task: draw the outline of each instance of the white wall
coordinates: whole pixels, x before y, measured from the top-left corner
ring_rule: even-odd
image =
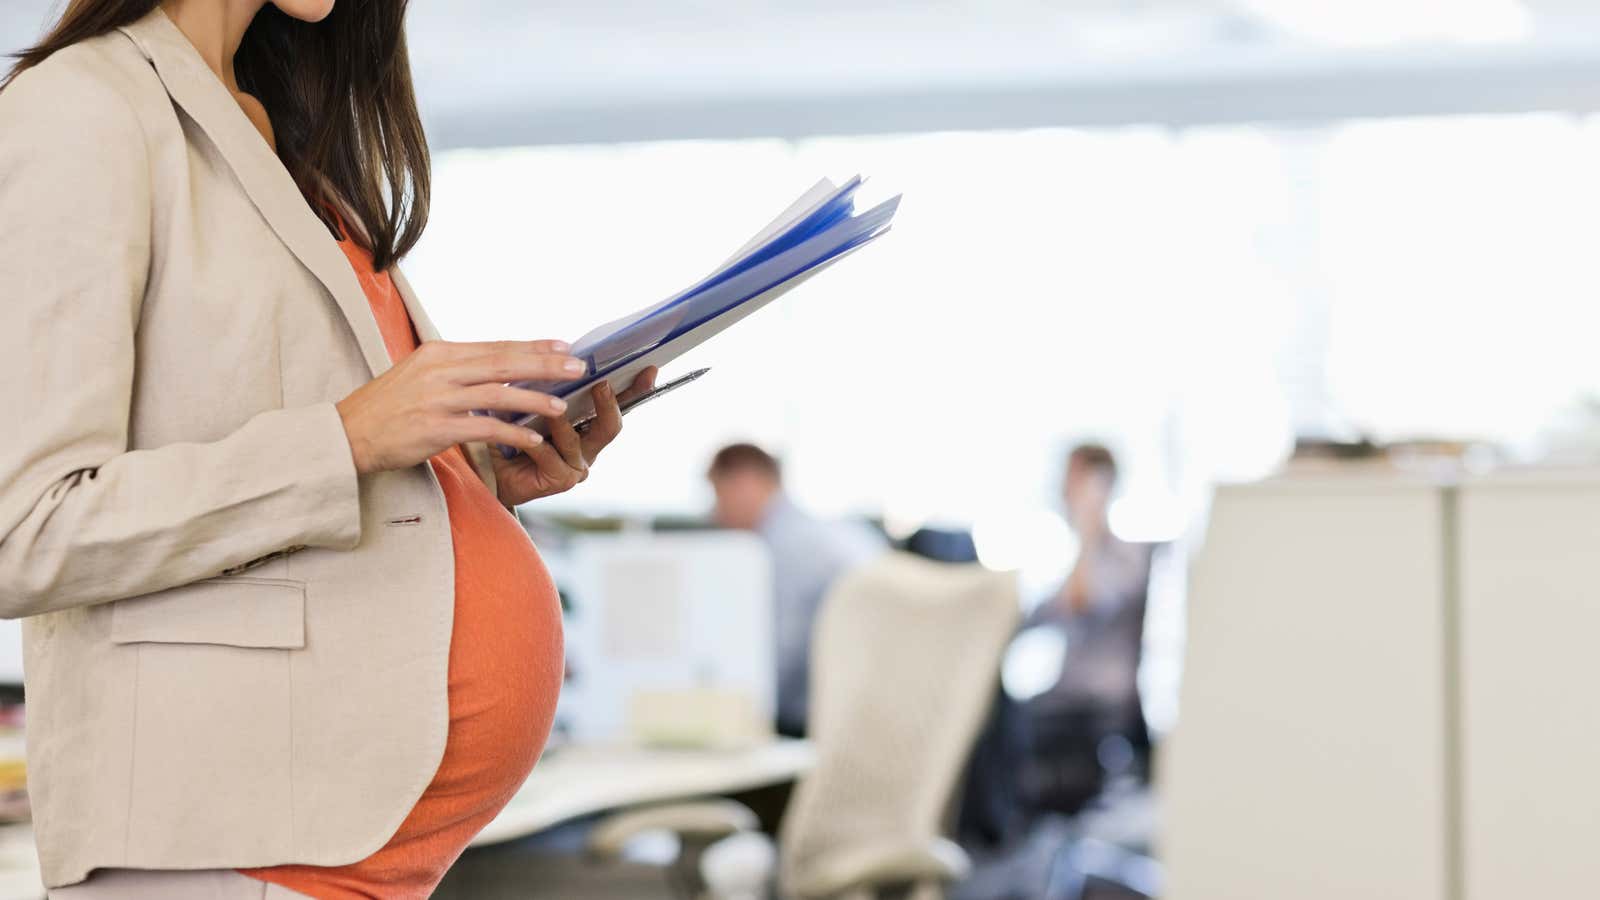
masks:
[[[411,5],[411,44],[423,105],[436,146],[493,146],[699,138],[771,137],[1146,123],[1205,124],[1405,115],[1600,108],[1600,19],[1593,10],[1544,0],[1508,23],[1499,8],[1523,9],[1517,0],[1346,2],[1334,4],[1296,0],[1171,0],[1135,3],[1002,0],[932,4],[882,0],[859,3],[748,3],[719,0],[672,4],[498,0],[419,0]],[[55,0],[6,0],[0,7],[0,52],[33,41]]]

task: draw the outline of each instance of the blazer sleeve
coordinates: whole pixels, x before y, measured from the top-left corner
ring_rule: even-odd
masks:
[[[358,480],[341,419],[332,403],[261,413],[221,440],[129,450],[129,427],[136,354],[135,334],[152,259],[152,183],[149,150],[139,118],[111,74],[53,57],[0,92],[0,430],[0,616],[10,618],[117,600],[212,577],[256,559],[303,546],[351,549],[361,540]]]

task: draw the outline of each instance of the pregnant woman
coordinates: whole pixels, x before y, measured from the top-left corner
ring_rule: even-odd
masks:
[[[597,388],[598,423],[582,436],[562,422],[548,438],[469,411],[483,408],[561,416],[562,401],[505,382],[571,378],[585,369],[559,342],[443,343],[394,264],[418,241],[428,210],[429,172],[403,37],[403,0],[73,0],[40,45],[24,53],[0,95],[0,411],[0,614],[25,619],[30,785],[43,874],[54,898],[422,898],[527,777],[549,732],[563,664],[556,590],[510,506],[572,488],[621,427],[617,396]],[[487,450],[494,442],[520,449],[514,461]],[[649,371],[627,393],[649,390]]]

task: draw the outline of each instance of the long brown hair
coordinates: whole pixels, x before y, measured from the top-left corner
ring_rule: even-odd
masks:
[[[277,139],[279,156],[302,190],[319,199],[326,184],[350,209],[365,234],[380,272],[414,247],[427,221],[431,188],[429,154],[415,99],[404,31],[407,0],[338,0],[326,21],[314,24],[295,20],[268,2],[250,25],[234,60],[239,88],[259,99],[269,112]],[[71,0],[60,20],[38,44],[15,55],[18,62],[4,83],[63,48],[134,22],[153,11],[160,0]]]

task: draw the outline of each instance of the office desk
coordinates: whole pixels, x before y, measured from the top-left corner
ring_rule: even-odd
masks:
[[[34,845],[32,827],[25,823],[0,826],[0,900],[42,900],[45,894]]]
[[[549,752],[508,806],[471,843],[481,846],[524,837],[581,816],[657,802],[731,793],[793,780],[812,769],[815,753],[806,741],[780,740],[745,750],[677,750],[620,746],[570,745]],[[31,827],[25,824],[0,827],[0,900],[41,900],[44,894],[33,847]]]
[[[657,802],[725,794],[791,781],[810,770],[815,762],[814,750],[806,741],[783,739],[741,751],[646,748],[617,745],[569,745],[550,751],[510,803],[471,843],[475,847],[524,837],[581,816]]]

